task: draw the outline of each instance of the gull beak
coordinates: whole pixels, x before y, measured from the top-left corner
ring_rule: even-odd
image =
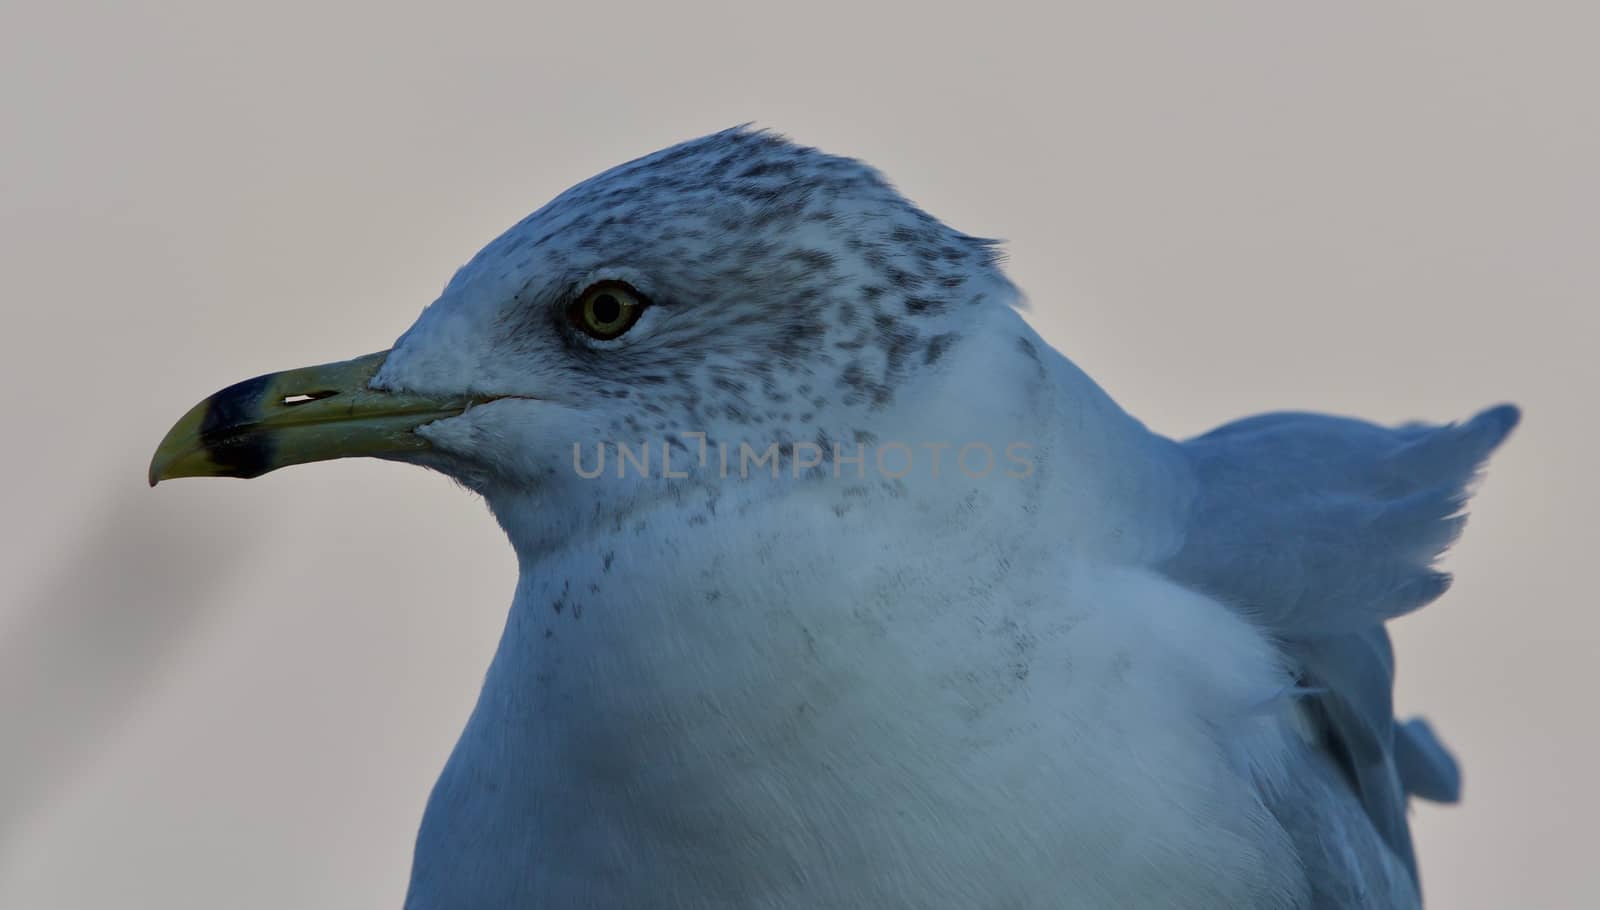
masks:
[[[382,351],[351,360],[267,374],[232,385],[195,405],[168,432],[153,455],[148,477],[150,485],[175,477],[212,476],[251,478],[290,465],[355,456],[394,456],[428,449],[431,445],[413,430],[438,419],[458,416],[473,405],[491,400],[488,396],[436,397],[384,392],[368,386],[390,352]]]

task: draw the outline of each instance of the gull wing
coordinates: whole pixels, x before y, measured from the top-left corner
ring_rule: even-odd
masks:
[[[1422,720],[1396,723],[1393,712],[1394,655],[1383,623],[1436,600],[1451,583],[1433,564],[1461,531],[1470,486],[1485,460],[1519,422],[1518,409],[1502,404],[1459,424],[1388,428],[1353,419],[1305,413],[1274,413],[1236,421],[1179,445],[1199,485],[1182,546],[1159,567],[1165,574],[1237,608],[1274,637],[1297,675],[1317,754],[1305,756],[1303,790],[1283,796],[1274,810],[1291,832],[1312,876],[1354,875],[1372,868],[1372,859],[1357,855],[1364,833],[1335,807],[1307,807],[1304,800],[1337,798],[1322,768],[1331,764],[1346,795],[1353,795],[1378,838],[1415,881],[1416,865],[1405,810],[1408,796],[1451,803],[1460,797],[1460,773],[1453,758]],[[1324,880],[1319,886],[1328,892],[1344,886]]]

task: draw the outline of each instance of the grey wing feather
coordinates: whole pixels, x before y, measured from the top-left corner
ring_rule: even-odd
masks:
[[[1454,760],[1423,721],[1395,724],[1392,701],[1394,657],[1383,623],[1432,602],[1448,588],[1451,579],[1433,564],[1460,532],[1469,487],[1487,457],[1517,425],[1519,411],[1503,404],[1458,425],[1387,428],[1354,419],[1302,413],[1267,414],[1232,423],[1180,445],[1199,486],[1183,546],[1160,567],[1167,575],[1235,606],[1274,637],[1309,691],[1304,704],[1326,755],[1340,770],[1371,825],[1414,880],[1416,867],[1405,811],[1407,796],[1452,802],[1460,796],[1460,774]]]
[[[1421,718],[1412,718],[1396,728],[1395,760],[1399,774],[1407,792],[1420,798],[1436,802],[1451,803],[1459,801],[1461,792],[1461,778],[1459,769],[1453,757],[1434,734],[1429,724]]]
[[[1291,774],[1282,787],[1264,794],[1266,805],[1290,836],[1306,877],[1310,898],[1306,910],[1403,910],[1420,907],[1420,895],[1412,873],[1375,833],[1361,803],[1351,796],[1348,778],[1330,754],[1305,743],[1291,759]]]

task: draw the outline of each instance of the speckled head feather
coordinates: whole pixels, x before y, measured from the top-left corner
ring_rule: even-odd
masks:
[[[771,132],[740,127],[699,138],[613,168],[571,188],[494,240],[457,273],[441,297],[399,342],[377,381],[382,388],[448,388],[561,400],[560,390],[582,390],[587,416],[604,420],[573,439],[658,437],[685,431],[785,441],[847,439],[860,435],[867,415],[890,404],[904,385],[933,367],[958,343],[973,310],[1015,303],[1017,292],[1000,270],[998,244],[951,229],[906,200],[875,170],[857,161],[795,144]],[[586,288],[606,279],[627,282],[651,302],[637,326],[615,341],[595,342],[570,327],[566,309]],[[605,399],[619,406],[595,409]]]

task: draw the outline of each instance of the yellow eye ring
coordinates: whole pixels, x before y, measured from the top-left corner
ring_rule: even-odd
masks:
[[[624,282],[608,280],[591,285],[577,298],[569,309],[569,316],[574,326],[587,335],[598,340],[610,340],[619,337],[630,329],[642,314],[647,302],[638,292]]]

